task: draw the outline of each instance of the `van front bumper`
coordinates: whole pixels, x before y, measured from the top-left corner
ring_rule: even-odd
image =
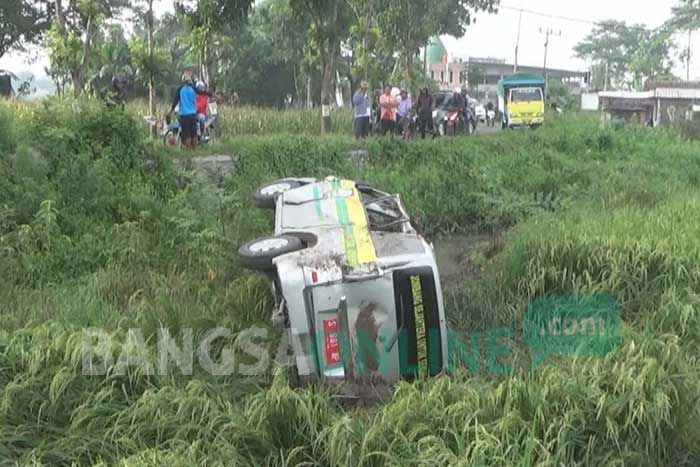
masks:
[[[526,126],[538,126],[542,125],[544,121],[544,117],[516,117],[518,118],[511,117],[509,120],[509,127]]]

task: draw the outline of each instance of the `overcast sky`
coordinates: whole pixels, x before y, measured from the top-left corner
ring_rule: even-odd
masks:
[[[540,33],[540,29],[550,28],[557,34],[551,37],[548,55],[548,66],[555,68],[566,68],[584,70],[590,65],[573,57],[572,47],[591,30],[593,22],[611,18],[634,23],[642,23],[652,27],[659,26],[667,19],[676,0],[656,0],[652,1],[624,0],[503,0],[499,13],[494,15],[478,14],[464,37],[457,39],[449,37],[443,38],[450,54],[456,57],[490,57],[506,59],[509,63],[513,62],[520,8],[548,15],[559,16],[579,20],[574,21],[523,12],[519,53],[519,64],[541,66],[543,62],[545,37]],[[27,63],[26,56],[14,54],[0,58],[0,69],[5,68],[15,71],[29,70],[39,77],[44,76],[43,69],[47,62],[46,58],[42,57],[34,63]],[[691,78],[700,77],[700,31],[693,37],[693,48],[699,59],[691,61]],[[156,0],[156,10],[160,13],[172,10],[172,0]],[[680,63],[675,68],[678,75],[685,77],[684,67]],[[677,39],[685,47],[686,36],[681,36]]]
[[[513,62],[517,35],[519,15],[517,9],[521,8],[544,14],[575,19],[580,21],[571,21],[523,12],[519,52],[519,63],[525,65],[543,66],[545,37],[539,30],[549,28],[561,34],[550,38],[548,57],[548,66],[559,68],[588,69],[590,65],[575,58],[572,50],[575,45],[589,33],[592,27],[589,23],[607,19],[623,20],[629,23],[643,23],[650,27],[658,27],[671,16],[671,7],[677,4],[676,0],[657,0],[651,1],[627,0],[502,0],[499,13],[495,15],[477,15],[476,22],[469,27],[464,38],[457,39],[446,37],[444,41],[450,53],[464,58],[471,56],[505,58],[509,63]],[[691,61],[691,76],[700,76],[700,60]],[[696,53],[700,54],[700,31],[693,42]],[[683,41],[683,47],[687,47],[687,36],[677,38]]]

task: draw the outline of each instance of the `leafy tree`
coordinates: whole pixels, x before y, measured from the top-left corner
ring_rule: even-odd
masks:
[[[64,4],[63,0],[54,0],[55,20],[49,32],[47,44],[49,49],[49,55],[51,64],[49,74],[56,80],[65,81],[69,79],[73,86],[74,95],[78,95],[84,91],[85,83],[90,64],[90,60],[93,49],[93,42],[101,27],[107,19],[112,18],[128,4],[123,0],[96,0],[70,1]]]
[[[597,24],[591,32],[580,42],[574,47],[574,51],[578,57],[590,60],[595,64],[599,64],[604,72],[603,83],[606,88],[608,84],[621,85],[628,70],[629,57],[636,46],[636,37],[631,36],[629,28],[623,21],[609,20]]]
[[[379,34],[376,24],[378,11],[382,8],[379,0],[347,0],[355,19],[354,23],[351,27],[350,31],[353,44],[353,57],[359,66],[359,71],[355,76],[362,76],[362,80],[369,80],[370,64],[372,60],[372,52],[378,48]]]
[[[627,25],[624,21],[608,20],[597,24],[591,33],[575,46],[574,50],[577,56],[592,61],[596,70],[603,73],[603,80],[594,77],[594,81],[602,81],[604,89],[609,85],[616,87],[640,87],[644,79],[652,78],[668,74],[671,66],[670,55],[673,44],[668,33],[665,29],[651,30],[642,25]]]
[[[672,8],[672,18],[667,22],[671,29],[681,31],[695,30],[700,29],[700,0],[681,0],[678,4]]]
[[[310,48],[317,53],[321,67],[321,103],[325,111],[322,114],[322,132],[328,132],[331,128],[330,108],[333,97],[333,79],[335,71],[336,60],[340,52],[341,42],[348,38],[352,18],[352,14],[346,0],[290,0],[290,5],[299,21],[305,18],[310,19]]]
[[[282,106],[285,94],[295,94],[295,64],[291,63],[284,55],[286,48],[284,43],[277,42],[274,34],[266,21],[271,19],[267,14],[274,14],[270,9],[268,4],[264,3],[261,7],[252,13],[248,25],[222,42],[218,52],[222,55],[219,82],[219,88],[228,93],[237,92],[245,102],[267,105]]]
[[[469,66],[467,70],[467,81],[470,87],[472,87],[478,91],[478,86],[483,83],[486,76],[484,71],[481,67],[475,66]]]
[[[212,53],[213,43],[216,39],[216,34],[225,31],[230,31],[240,25],[247,15],[254,0],[178,0],[175,4],[177,12],[185,18],[190,31],[191,45],[198,52],[200,77],[209,83],[211,82],[210,69],[210,58]]]
[[[37,42],[49,28],[54,6],[47,1],[17,0],[1,0],[0,5],[0,58],[11,49],[21,49],[26,45]]]
[[[671,31],[687,31],[689,34],[693,31],[700,29],[700,0],[681,0],[678,4],[672,8],[672,18],[668,21],[667,25]],[[690,62],[691,58],[690,41],[688,47],[684,49],[679,58],[686,63],[687,71],[687,79],[690,79]]]
[[[436,0],[429,2],[414,0],[384,0],[382,4],[382,8],[378,16],[378,22],[381,33],[385,40],[395,48],[405,73],[406,85],[413,85],[415,80],[413,75],[414,63],[420,47],[424,46],[433,35],[440,34],[447,34],[459,37],[463,35],[475,12],[482,10],[494,12],[498,0]]]
[[[674,45],[671,39],[671,33],[666,30],[641,30],[639,33],[639,40],[638,45],[631,58],[629,66],[629,70],[631,74],[631,87],[638,89],[643,88],[645,80],[650,79],[661,79],[670,77],[673,64],[670,57],[671,51]]]
[[[153,0],[140,0],[132,6],[136,14],[137,22],[139,18],[143,18],[145,25],[145,33],[137,30],[129,45],[136,76],[146,83],[148,90],[148,114],[152,117],[155,113],[155,94],[156,82],[167,70],[167,54],[165,50],[156,46],[155,35],[155,17],[153,9]],[[155,136],[155,126],[152,130]]]
[[[573,111],[578,109],[579,103],[579,99],[571,93],[569,89],[561,80],[555,79],[549,79],[547,85],[546,93],[547,95],[547,102],[550,104],[555,104],[561,109]]]
[[[86,74],[86,88],[95,93],[99,93],[109,86],[112,76],[120,72],[130,77],[133,73],[133,60],[128,41],[120,24],[108,24],[103,27],[94,35],[90,66]]]
[[[355,83],[361,80],[367,81],[376,88],[380,88],[382,84],[390,81],[392,72],[396,62],[395,57],[395,51],[393,45],[384,40],[378,25],[378,16],[382,8],[381,0],[346,0],[351,8],[354,17],[347,46],[352,50],[351,65],[351,75]]]
[[[181,73],[184,68],[189,67],[197,61],[196,54],[192,54],[189,41],[187,27],[182,17],[174,14],[167,13],[158,19],[155,25],[154,37],[155,49],[164,51],[165,64],[164,62],[165,69],[163,74],[156,87],[158,92],[165,95],[178,86],[180,82]],[[136,35],[143,36],[144,30],[141,28],[136,31]]]

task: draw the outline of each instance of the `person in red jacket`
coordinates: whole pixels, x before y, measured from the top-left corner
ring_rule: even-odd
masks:
[[[196,83],[196,89],[197,93],[196,97],[197,119],[199,124],[198,131],[200,138],[204,131],[204,127],[206,119],[209,113],[209,100],[211,96],[211,92],[208,92],[206,84],[201,80]]]

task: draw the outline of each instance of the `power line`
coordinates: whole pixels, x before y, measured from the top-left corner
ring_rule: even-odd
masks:
[[[530,9],[517,7],[501,4],[498,7],[508,10],[526,13],[542,17],[564,21],[589,25],[590,26],[597,26],[605,22],[607,20],[600,20],[596,21],[588,19],[578,18],[547,13]],[[656,29],[660,29],[664,26],[657,28],[652,28],[645,25],[627,25],[628,30],[645,30],[652,31]]]
[[[522,8],[516,7],[500,4],[499,7],[504,9],[522,12],[539,16],[566,21],[586,24],[591,25],[595,25],[600,22],[596,21],[557,15],[548,13],[544,13],[526,8]]]

